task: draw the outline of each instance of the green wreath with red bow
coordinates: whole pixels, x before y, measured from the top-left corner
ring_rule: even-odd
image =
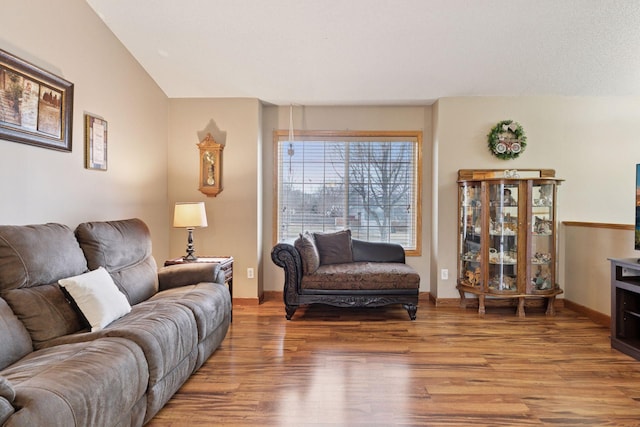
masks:
[[[498,123],[491,131],[488,135],[488,146],[493,155],[504,160],[515,159],[526,149],[526,136],[521,125],[513,120],[505,120]]]

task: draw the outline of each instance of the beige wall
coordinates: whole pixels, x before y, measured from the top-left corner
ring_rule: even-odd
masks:
[[[610,258],[629,258],[638,259],[638,253],[634,251],[634,234],[632,230],[624,230],[608,226],[604,224],[563,224],[561,228],[561,239],[563,247],[565,277],[564,284],[565,298],[575,303],[606,315],[610,316],[611,291],[610,282]]]
[[[435,269],[448,268],[451,272],[456,270],[456,224],[457,210],[456,171],[463,168],[554,168],[557,176],[566,180],[558,189],[558,220],[633,224],[634,218],[635,164],[640,162],[640,147],[635,130],[640,120],[640,97],[616,97],[583,98],[561,97],[479,97],[474,98],[445,98],[438,101],[436,107],[438,113],[437,126],[437,210],[434,215],[437,221],[437,265],[431,265]],[[526,150],[518,159],[505,161],[492,157],[487,148],[486,135],[497,122],[506,119],[517,120],[524,128],[528,139]],[[456,298],[455,275],[450,275],[447,281],[438,278],[437,294],[438,298]],[[566,263],[565,254],[559,253],[559,264]],[[561,287],[565,287],[565,279],[561,274],[559,281]],[[615,244],[624,251],[625,242],[621,241]],[[579,289],[575,289],[576,298],[582,300]],[[574,237],[570,234],[565,237],[569,239]]]
[[[364,107],[360,106],[346,107],[330,107],[294,106],[293,111],[294,128],[300,130],[423,130],[423,176],[428,178],[422,181],[428,182],[431,166],[431,107]],[[269,255],[274,243],[272,235],[274,190],[273,186],[274,162],[273,131],[279,129],[287,130],[289,126],[289,107],[265,106],[263,118],[263,129],[264,151],[263,155],[264,177],[263,222],[264,228],[263,239],[264,243],[263,252],[264,263],[262,273],[264,280],[264,289],[273,291],[282,290],[284,279],[283,270],[273,264]],[[423,279],[421,283],[421,291],[429,291],[430,237],[431,187],[423,183],[422,194],[422,255],[418,257],[408,257],[407,262],[418,271]]]
[[[0,140],[0,224],[15,224],[59,222],[74,228],[79,222],[136,217],[143,219],[151,228],[155,258],[162,259],[168,255],[169,217],[167,203],[167,117],[168,101],[164,94],[83,0],[50,1],[46,0],[2,0],[0,17],[0,48],[74,83],[73,152],[67,153]],[[101,116],[108,121],[108,172],[84,169],[84,131],[83,116],[85,112]]]
[[[261,291],[261,279],[258,273],[262,243],[260,232],[262,211],[259,202],[261,195],[261,178],[259,174],[261,169],[261,105],[257,99],[171,99],[169,111],[169,208],[173,209],[174,202],[205,201],[208,219],[208,227],[193,231],[197,256],[234,255],[234,298],[258,299]],[[217,142],[224,145],[222,177],[223,191],[215,197],[207,197],[198,190],[199,162],[199,151],[196,145],[206,136],[208,131]],[[185,252],[187,234],[184,229],[171,229],[170,252],[172,257],[183,256]],[[247,279],[246,268],[255,268],[255,279]]]

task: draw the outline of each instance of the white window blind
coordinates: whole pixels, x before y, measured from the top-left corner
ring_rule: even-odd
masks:
[[[276,241],[293,241],[303,231],[320,232],[330,232],[350,228],[353,238],[372,241],[401,243],[409,255],[420,254],[420,196],[421,132],[295,132],[292,139],[287,131],[275,131],[277,199]]]

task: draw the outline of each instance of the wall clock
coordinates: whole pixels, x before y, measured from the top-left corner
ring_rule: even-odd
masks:
[[[199,190],[206,195],[210,197],[215,197],[223,190],[222,181],[222,153],[224,146],[216,142],[210,134],[206,134],[208,135],[197,145],[199,149],[200,166],[199,183]]]

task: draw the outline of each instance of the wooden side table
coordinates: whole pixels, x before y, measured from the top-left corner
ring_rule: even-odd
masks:
[[[164,266],[177,265],[188,263],[219,263],[221,268],[225,275],[225,283],[229,290],[231,301],[231,323],[233,318],[233,262],[234,260],[232,256],[220,256],[218,257],[199,257],[194,261],[186,261],[181,257],[168,260],[165,261]]]

